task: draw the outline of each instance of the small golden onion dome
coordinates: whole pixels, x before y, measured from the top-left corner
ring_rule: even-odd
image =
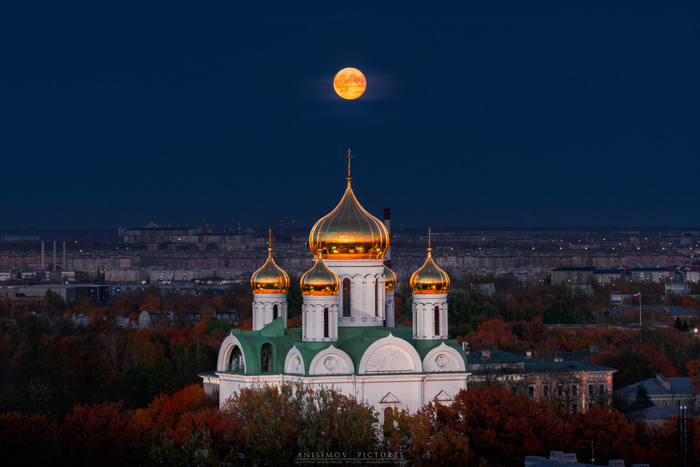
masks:
[[[266,261],[261,268],[254,272],[251,278],[251,286],[254,293],[287,293],[290,283],[289,275],[277,265],[272,257],[272,248],[268,248],[269,255]]]
[[[385,280],[385,292],[394,292],[397,282],[397,277],[395,273],[389,268],[385,264],[383,273]]]
[[[320,248],[327,259],[367,259],[384,258],[390,242],[388,230],[384,224],[365,210],[357,200],[351,187],[351,177],[347,177],[347,188],[341,200],[334,210],[316,222],[309,235],[309,247],[315,253]]]
[[[450,284],[449,276],[441,269],[434,262],[431,255],[432,248],[427,248],[428,253],[427,258],[423,266],[413,273],[409,283],[413,294],[427,294],[446,293]]]
[[[337,274],[328,268],[323,260],[321,251],[318,251],[317,256],[318,258],[315,265],[301,277],[300,284],[303,295],[337,295],[340,285],[340,280]]]

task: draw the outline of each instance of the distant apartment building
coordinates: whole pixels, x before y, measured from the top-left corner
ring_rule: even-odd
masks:
[[[576,285],[585,284],[589,283],[595,269],[594,267],[559,267],[551,271],[551,281],[552,285],[565,285],[569,284]]]
[[[665,296],[674,295],[688,295],[690,291],[690,286],[686,283],[665,283]]]
[[[66,269],[73,271],[82,271],[92,276],[107,270],[116,269],[125,269],[130,268],[133,266],[131,257],[114,257],[86,256],[79,256],[77,257],[68,257],[66,261]]]
[[[631,404],[636,401],[638,392],[640,387],[644,387],[652,403],[656,406],[662,406],[685,405],[696,406],[700,395],[695,395],[692,386],[692,379],[689,377],[665,377],[658,373],[654,378],[650,378],[615,391],[615,395],[625,400]]]
[[[618,284],[624,281],[624,269],[597,269],[593,271],[593,276],[599,285],[605,285]]]
[[[148,278],[147,272],[133,268],[129,269],[113,269],[105,270],[104,275],[104,280],[107,282],[117,283],[118,282],[125,283],[130,282],[137,283]]]
[[[559,404],[570,413],[586,412],[590,406],[598,404],[606,406],[610,406],[613,387],[613,374],[618,370],[575,360],[547,359],[533,357],[530,351],[523,356],[496,350],[482,350],[468,353],[468,386],[479,385],[500,384],[510,388],[517,393],[524,394],[537,399],[547,399]]]
[[[656,267],[654,268],[633,268],[630,272],[630,280],[633,282],[653,282],[658,283],[672,278],[672,271],[667,268]]]
[[[700,282],[700,267],[693,267],[691,268],[685,268],[684,271],[684,278],[685,282]]]
[[[166,242],[179,243],[197,243],[197,235],[202,233],[202,229],[182,228],[174,228],[168,227],[164,228],[154,227],[146,227],[142,228],[124,229],[121,233],[124,243],[162,243]]]
[[[496,290],[495,289],[495,283],[486,283],[482,284],[472,283],[471,288],[472,291],[485,296],[490,296],[494,294]]]

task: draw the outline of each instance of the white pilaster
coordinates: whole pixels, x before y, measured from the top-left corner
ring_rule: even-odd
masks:
[[[448,335],[447,330],[448,326],[447,319],[447,293],[442,294],[413,294],[413,338],[420,340],[436,340],[447,339]],[[435,307],[438,307],[439,323],[438,334],[435,333]]]

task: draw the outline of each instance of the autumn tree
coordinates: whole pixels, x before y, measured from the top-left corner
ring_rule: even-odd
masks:
[[[389,452],[398,453],[402,459],[412,459],[417,466],[439,466],[466,465],[469,459],[469,440],[455,428],[456,421],[456,412],[449,407],[434,403],[430,403],[411,416],[407,410],[396,412],[388,409],[383,426],[385,442]]]
[[[595,459],[596,463],[606,462],[612,459],[631,459],[633,452],[635,429],[627,422],[622,414],[616,410],[608,410],[601,406],[591,406],[587,412],[576,414],[570,418],[573,432],[572,439],[593,442],[595,447]],[[579,459],[590,461],[590,451],[584,446],[579,446]]]
[[[206,394],[201,386],[197,385],[190,385],[170,395],[166,394],[162,394],[154,399],[146,408],[136,410],[133,417],[135,422],[140,428],[146,432],[165,432],[167,428],[173,431],[183,415],[189,412],[196,410],[215,406],[215,402],[212,397]]]
[[[227,401],[223,409],[235,425],[241,427],[242,439],[240,445],[232,446],[250,463],[259,463],[275,458],[277,465],[292,465],[298,453],[322,452],[372,452],[377,448],[376,413],[368,404],[354,400],[331,389],[322,388],[313,390],[306,386],[287,383],[280,386],[268,386],[242,389]]]
[[[141,448],[143,441],[142,431],[132,420],[130,416],[124,413],[122,403],[105,402],[101,404],[89,405],[76,405],[72,413],[67,415],[61,428],[64,449],[60,457],[67,463],[75,465],[128,465],[138,463],[142,455]]]
[[[462,390],[455,396],[452,408],[456,415],[454,427],[460,433],[468,438],[470,447],[476,459],[481,459],[498,464],[513,465],[522,464],[525,455],[545,455],[551,450],[563,450],[567,447],[566,440],[570,439],[568,427],[554,407],[545,401],[535,400],[524,395],[514,394],[511,390],[494,385],[487,388],[474,386],[467,391]]]
[[[17,412],[0,413],[0,453],[2,453],[3,462],[8,465],[50,465],[55,463],[56,456],[60,454],[60,445],[58,437],[59,428],[57,423],[50,420],[44,415],[26,416]]]

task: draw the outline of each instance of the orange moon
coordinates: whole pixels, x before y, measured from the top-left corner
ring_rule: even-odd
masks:
[[[357,99],[359,97],[363,94],[366,88],[366,78],[362,72],[354,68],[344,68],[337,73],[334,79],[333,84],[335,90],[338,95],[344,99],[349,100]]]

